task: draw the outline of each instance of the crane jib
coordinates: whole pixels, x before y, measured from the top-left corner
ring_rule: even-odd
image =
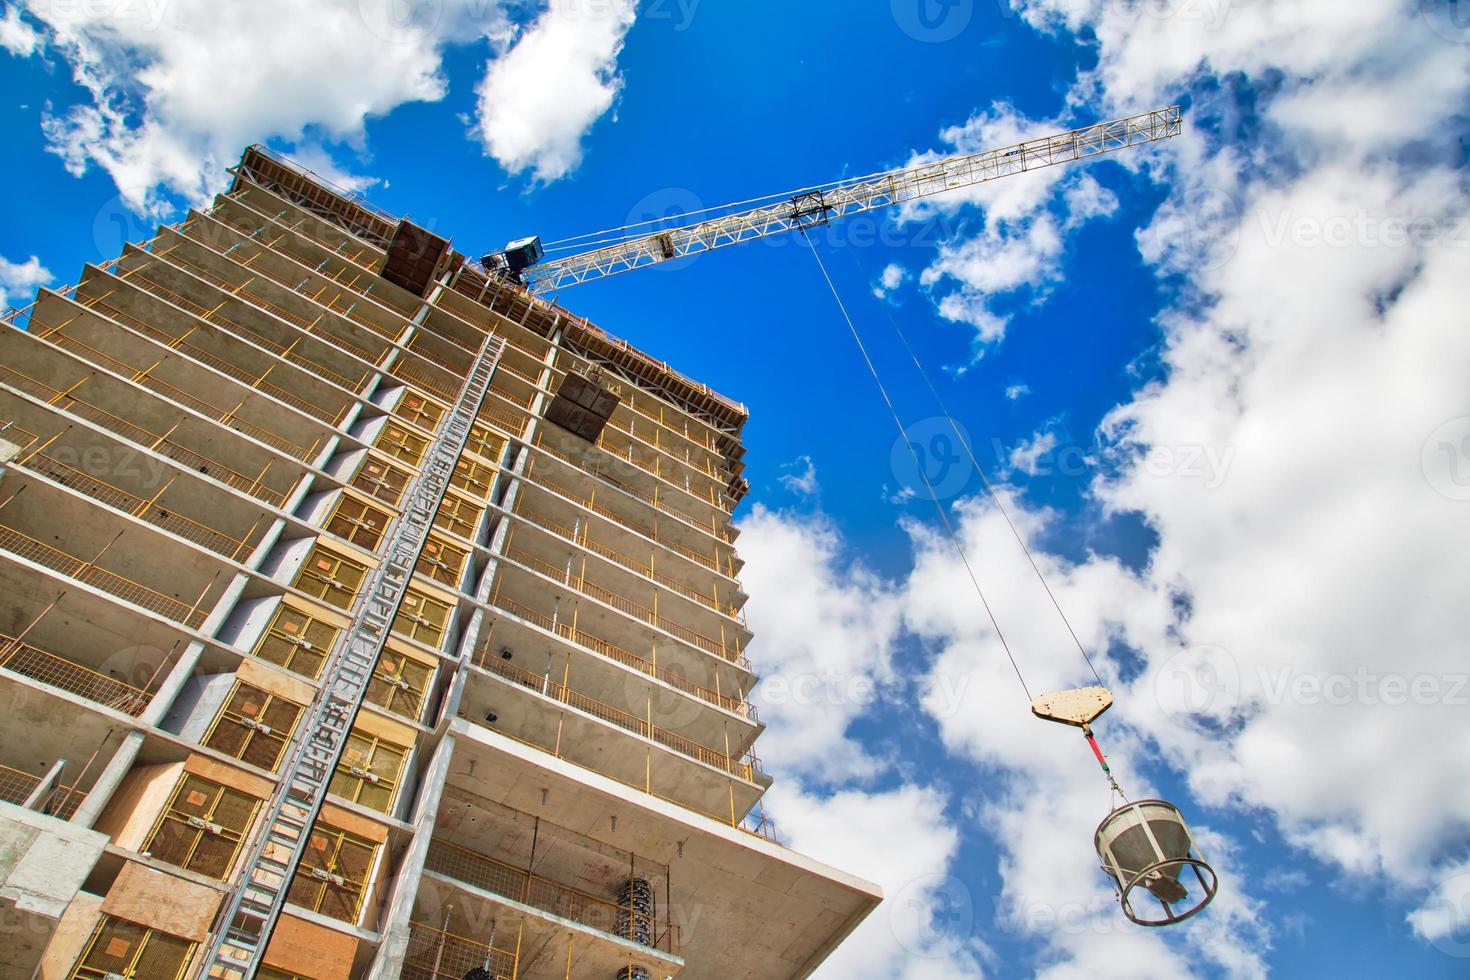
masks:
[[[1182,109],[1176,105],[985,151],[926,161],[912,166],[810,189],[776,202],[649,233],[634,234],[614,244],[510,271],[534,292],[540,293],[759,238],[822,225],[836,218],[892,206],[1016,174],[1093,157],[1176,136],[1182,131]]]

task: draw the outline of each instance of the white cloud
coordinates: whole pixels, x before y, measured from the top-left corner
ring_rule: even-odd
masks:
[[[590,5],[581,0],[551,0],[548,8],[505,54],[491,63],[479,87],[479,131],[488,151],[512,175],[530,170],[537,181],[553,181],[573,171],[581,160],[581,138],[612,106],[623,84],[615,65],[626,35],[636,17],[636,0],[612,0]]]
[[[1461,545],[1467,504],[1459,492],[1470,471],[1470,403],[1464,398],[1470,348],[1462,317],[1470,297],[1470,229],[1457,135],[1444,121],[1463,119],[1470,90],[1470,45],[1440,35],[1417,3],[1376,0],[1347,5],[1311,0],[1123,5],[1105,0],[1014,0],[1032,24],[1095,38],[1097,65],[1068,96],[1071,111],[1101,117],[1190,98],[1185,134],[1157,152],[1120,158],[1160,181],[1171,195],[1137,239],[1142,257],[1183,291],[1162,317],[1162,375],[1109,415],[1101,433],[1122,458],[1119,469],[1094,489],[1107,508],[1141,513],[1160,538],[1141,579],[1112,575],[1154,622],[1138,624],[1136,609],[1113,612],[1144,665],[1114,712],[1140,738],[1154,738],[1203,804],[1269,813],[1288,840],[1345,874],[1386,883],[1426,905],[1410,918],[1419,935],[1439,940],[1470,922],[1458,900],[1470,810],[1470,753],[1461,701],[1470,613],[1451,584],[1470,580],[1470,556]],[[954,281],[959,290],[935,295],[939,312],[952,318],[988,309],[987,296],[1054,275],[1057,230],[1031,187],[1017,186],[1017,199],[986,202],[1027,222],[1024,241],[992,228],[947,247],[926,275],[932,287]],[[1016,737],[982,704],[961,714],[990,727],[945,730],[952,743],[992,762]],[[1108,213],[1109,205],[1081,186],[1063,194],[1074,213]],[[1051,943],[1066,964],[1095,963],[1093,952],[1060,936]],[[1048,879],[1018,847],[1016,883]],[[1001,804],[991,824],[1014,826],[1015,806]],[[1248,957],[1226,968],[1249,975],[1259,964]],[[1166,599],[1177,595],[1188,614],[1174,616]],[[1236,954],[1217,944],[1219,963]]]
[[[328,161],[323,144],[364,145],[367,122],[407,103],[440,100],[447,91],[441,60],[447,45],[488,40],[494,53],[480,86],[480,131],[490,152],[513,174],[529,168],[544,182],[568,173],[580,158],[580,139],[610,106],[619,86],[614,63],[633,16],[633,0],[590,5],[557,0],[518,38],[501,0],[464,0],[412,5],[393,0],[261,0],[248,4],[190,0],[142,0],[121,5],[27,1],[0,20],[0,44],[20,55],[41,47],[65,60],[87,100],[46,110],[42,125],[50,147],[76,175],[96,166],[110,175],[126,203],[141,214],[163,215],[179,200],[198,205],[226,186],[225,168],[252,142],[273,141],[296,145],[295,152]],[[45,29],[37,37],[17,13],[21,8]]]
[[[802,455],[792,462],[783,466],[778,478],[779,482],[789,491],[798,496],[807,497],[815,495],[820,489],[814,463],[810,456]]]
[[[1033,476],[1038,474],[1041,461],[1052,454],[1058,444],[1058,437],[1054,431],[1042,431],[1036,433],[1028,440],[1023,440],[1013,447],[1008,458],[1009,466]]]
[[[927,531],[915,531],[918,560],[903,589],[906,624],[941,650],[931,670],[964,696],[957,710],[941,710],[932,700],[926,703],[952,753],[972,760],[985,772],[981,821],[1000,849],[999,915],[1006,930],[1040,939],[1047,949],[1042,977],[1197,976],[1200,956],[1231,977],[1264,976],[1260,953],[1269,940],[1247,878],[1233,873],[1233,842],[1210,831],[1202,815],[1186,813],[1212,862],[1229,886],[1187,935],[1138,930],[1125,922],[1092,847],[1092,830],[1106,812],[1107,787],[1087,747],[1074,732],[1036,720],[1027,709],[1027,696],[1095,682],[1001,514],[991,504],[966,500],[959,505],[958,535],[1030,692],[1022,689],[997,633],[981,611],[967,572],[948,542]],[[1168,592],[1131,573],[1114,560],[1094,557],[1076,566],[1034,548],[1051,515],[1013,507],[1010,516],[1031,544],[1038,564],[1083,644],[1089,651],[1107,651],[1114,642],[1145,650],[1168,650],[1174,616]],[[1097,730],[1117,775],[1134,797],[1155,793],[1147,778],[1154,761],[1144,724],[1154,710],[1148,686],[1120,684],[1106,655],[1092,654],[1119,701]]]
[[[886,901],[823,975],[979,976],[989,953],[976,939],[998,931],[1046,945],[1044,977],[1193,976],[1200,954],[1230,976],[1261,977],[1261,952],[1269,941],[1244,876],[1234,874],[1234,845],[1197,816],[1193,822],[1212,861],[1231,886],[1186,936],[1139,930],[1124,921],[1091,849],[1091,832],[1105,811],[1105,786],[1083,742],[1072,732],[1037,721],[951,545],[920,525],[907,525],[916,552],[912,572],[892,582],[844,560],[841,541],[822,518],[799,519],[758,509],[741,527],[756,644],[751,657],[774,678],[825,676],[824,696],[796,703],[758,699],[773,732],[762,744],[778,754],[767,758],[777,781],[767,800],[785,837],[796,847],[884,885]],[[881,688],[896,672],[891,649],[905,631],[938,653],[917,693],[903,702],[922,706],[953,756],[974,762],[983,789],[969,809],[997,846],[1002,889],[997,896],[974,896],[956,873],[957,829],[945,815],[951,794],[976,785],[976,776],[949,766],[945,792],[908,781],[889,791],[870,788],[873,775],[904,769],[894,761],[874,758],[847,733],[862,711],[832,678],[866,677]],[[1091,679],[998,511],[988,505],[963,500],[956,509],[961,540],[1033,691],[1056,690]],[[1170,595],[1109,559],[1073,565],[1040,552],[1036,558],[1087,647],[1106,650],[1113,639],[1143,649],[1167,648],[1175,618]],[[1116,768],[1132,789],[1146,794],[1151,750],[1139,721],[1151,713],[1147,684],[1132,694],[1118,684],[1122,697],[1101,733]],[[1024,534],[1035,539],[1052,515],[1017,509],[1012,516]],[[1005,963],[1001,976],[1024,972],[1017,963]]]
[[[1117,197],[1084,172],[1062,168],[1045,168],[1007,179],[977,184],[903,207],[901,221],[928,221],[970,205],[985,209],[980,233],[941,244],[937,258],[920,274],[919,282],[937,296],[938,310],[945,319],[970,325],[975,331],[972,364],[1005,335],[1011,316],[996,309],[995,303],[1016,298],[1033,303],[1042,301],[1061,276],[1067,234],[1096,218],[1111,216],[1118,207]],[[911,165],[953,154],[992,149],[1070,128],[1060,120],[1032,120],[1021,115],[1011,106],[996,103],[961,126],[950,127],[938,134],[945,148],[914,156]]]
[[[40,264],[38,257],[32,256],[26,262],[14,263],[0,256],[0,309],[11,307],[22,307],[29,304],[37,289],[52,282],[54,277],[50,271]]]
[[[107,5],[28,3],[27,10],[49,30],[49,48],[69,62],[75,82],[89,93],[91,101],[48,112],[42,123],[52,148],[75,174],[95,165],[110,174],[127,204],[142,212],[166,212],[172,195],[197,204],[224,186],[225,168],[247,144],[273,138],[300,143],[361,140],[366,120],[406,102],[439,99],[445,92],[438,51],[450,16],[427,25],[377,22],[375,3],[335,0],[304,5],[286,0],[267,0],[245,5],[192,0],[151,0],[108,10]]]
[[[1031,393],[1029,385],[1022,383],[1009,385],[1005,390],[1005,396],[1008,400],[1015,401]]]
[[[29,24],[20,18],[20,7],[7,5],[0,17],[0,46],[19,57],[28,57],[40,47],[41,39],[36,30]]]
[[[937,791],[909,784],[887,792],[842,791],[825,797],[810,793],[795,779],[779,781],[766,797],[788,844],[801,852],[880,885],[886,899],[813,975],[828,980],[878,976],[912,980],[947,980],[983,977],[982,961],[989,955],[975,928],[976,897],[951,873],[960,843],[960,831],[945,819],[946,798]]]
[[[873,288],[873,292],[876,297],[881,299],[898,288],[913,277],[904,267],[897,263],[889,263],[881,273],[878,283]]]
[[[899,610],[884,581],[861,566],[845,561],[836,531],[821,518],[799,521],[758,505],[740,522],[744,588],[755,598],[748,612],[756,637],[749,655],[760,667],[763,679],[754,697],[771,732],[761,743],[764,759],[774,768],[814,781],[867,780],[883,768],[848,732],[849,726],[876,701],[881,687],[893,681],[892,650],[899,626]]]

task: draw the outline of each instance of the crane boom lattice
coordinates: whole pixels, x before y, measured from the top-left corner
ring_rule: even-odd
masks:
[[[751,240],[827,223],[835,218],[892,206],[1034,170],[1088,158],[1179,135],[1182,125],[1181,108],[1176,105],[977,153],[951,157],[807,191],[775,203],[637,237],[604,247],[525,268],[524,277],[533,293],[542,293]]]

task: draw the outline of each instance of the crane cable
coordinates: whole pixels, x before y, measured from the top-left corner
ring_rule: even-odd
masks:
[[[986,492],[1007,524],[1077,648],[1097,682],[1102,686],[1103,682],[1091,657],[1085,648],[1036,561],[1031,550],[1018,529],[949,409],[887,305],[879,300],[879,305],[895,331],[966,455],[979,474]],[[868,276],[854,254],[853,262],[866,281]]]
[[[903,425],[891,398],[813,241],[803,228],[801,237],[808,245],[819,268],[899,432],[900,438],[907,446],[949,538],[964,566],[1028,701],[1032,700],[1032,696],[1009,644],[986,597],[951,521],[925,470],[914,446],[907,440]]]

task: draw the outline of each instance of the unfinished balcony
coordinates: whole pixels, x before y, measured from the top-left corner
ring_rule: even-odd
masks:
[[[656,597],[647,605],[637,600],[625,581],[627,575],[594,563],[589,566],[582,557],[564,550],[550,562],[513,545],[502,552],[490,604],[499,604],[502,599],[537,610],[618,647],[635,650],[671,670],[739,698],[754,684],[751,668],[741,649],[738,636],[725,641],[694,631],[661,610]],[[528,545],[538,538],[523,533],[517,542]]]
[[[757,724],[754,709],[744,697],[757,681],[749,667],[713,659],[666,637],[652,636],[609,607],[602,607],[513,563],[512,557],[504,556],[486,603],[495,614],[482,636],[481,646],[505,650],[565,654],[592,667],[607,673],[608,691],[625,692],[611,698],[617,702],[637,691],[641,699],[644,684],[650,683],[661,692],[677,693],[718,709],[715,732],[722,732],[726,721],[753,727]],[[523,656],[519,661],[540,670],[540,665]],[[740,733],[736,741],[743,745],[750,733]]]
[[[135,453],[138,466],[153,465],[155,455],[214,483],[245,494],[278,509],[306,471],[304,464],[205,419],[179,412],[172,405],[115,377],[90,370],[86,363],[31,340],[29,353],[45,355],[39,358],[24,358],[25,350],[10,348],[18,360],[45,360],[26,369],[44,368],[49,383],[18,369],[14,364],[0,364],[0,417],[43,431],[47,425],[34,420],[38,412],[96,432],[100,439],[111,434]]]
[[[728,661],[730,652],[743,650],[752,637],[738,602],[744,594],[703,568],[694,568],[680,556],[672,557],[644,541],[625,537],[620,543],[633,553],[620,551],[593,534],[591,522],[581,524],[580,531],[566,526],[518,500],[509,544],[541,562],[563,569],[563,578],[574,573],[576,578],[589,579],[598,587],[629,598],[641,608],[636,615],[653,626],[665,619],[663,628],[679,634],[686,630],[691,643]],[[565,562],[574,555],[577,563],[569,568]]]
[[[477,665],[466,682],[458,709],[461,717],[535,747],[552,756],[610,778],[624,785],[734,823],[754,808],[770,781],[752,757],[736,757],[723,747],[734,742],[720,742],[718,748],[683,734],[701,725],[709,727],[715,720],[710,712],[686,708],[688,701],[660,700],[657,712],[649,692],[636,704],[635,687],[615,695],[616,704],[596,700],[567,685],[583,683],[583,675],[574,675],[553,656],[549,668],[537,672],[494,653],[477,657]],[[665,711],[680,733],[662,726]],[[563,669],[560,677],[550,676],[555,667]],[[521,660],[535,656],[521,653]]]
[[[0,413],[10,412],[16,423],[8,430],[28,444],[14,462],[15,472],[77,493],[120,515],[127,515],[239,564],[247,562],[273,520],[255,500],[226,489],[174,461],[144,453],[108,433],[70,423],[64,416],[49,412],[0,392]]]
[[[234,429],[267,446],[305,462],[313,459],[325,433],[321,421],[292,410],[269,396],[232,380],[221,384],[225,376],[122,329],[72,297],[45,290],[26,316],[27,332],[38,342],[69,353],[99,370],[149,390],[179,407]],[[48,377],[34,357],[18,369],[33,376]],[[91,285],[105,285],[106,275],[92,277]]]
[[[3,486],[6,496],[0,506],[0,573],[18,583],[21,594],[38,595],[74,588],[124,605],[143,617],[158,617],[196,631],[201,628],[235,573],[231,562],[212,552],[197,548],[137,518],[101,508],[96,502],[19,469],[6,474]],[[58,530],[67,530],[64,542]]]
[[[722,544],[676,521],[660,520],[637,501],[605,488],[599,493],[591,477],[550,457],[533,455],[526,466],[513,474],[521,483],[520,497],[538,512],[567,515],[569,507],[577,513],[577,518],[562,517],[563,524],[592,520],[608,529],[614,539],[630,534],[652,542],[732,580],[742,565],[731,546]]]
[[[516,936],[520,977],[530,980],[560,980],[567,975],[615,978],[621,968],[640,967],[659,977],[675,977],[683,967],[680,930],[668,905],[670,869],[665,865],[610,846],[557,823],[554,816],[538,818],[490,800],[455,794],[441,802],[414,911],[416,920],[438,922],[453,934],[487,937],[492,920],[497,936]]]
[[[703,514],[694,513],[699,504],[677,488],[657,486],[646,491],[628,477],[626,464],[553,425],[543,424],[537,432],[529,471],[534,471],[571,490],[581,499],[594,500],[642,523],[651,523],[668,537],[688,548],[704,550],[730,545],[738,535],[727,514],[716,507],[706,507]]]

